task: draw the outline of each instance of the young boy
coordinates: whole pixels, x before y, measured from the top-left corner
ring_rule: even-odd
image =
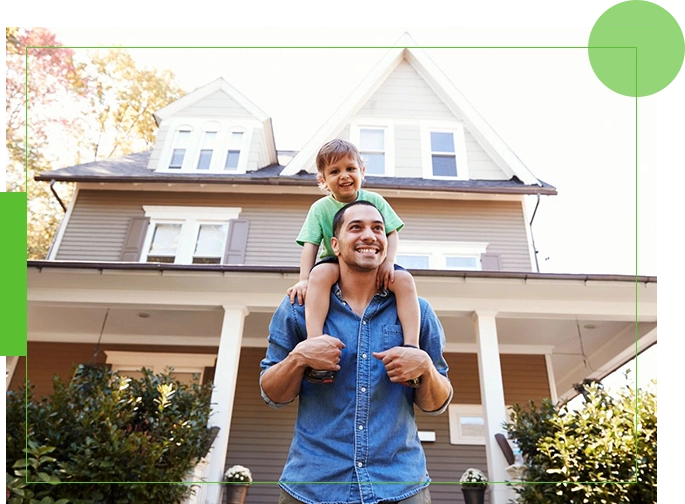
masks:
[[[329,308],[329,290],[339,278],[339,267],[330,243],[333,217],[338,210],[348,203],[361,199],[373,203],[384,217],[388,242],[386,258],[379,269],[377,277],[377,288],[386,288],[396,295],[398,313],[404,336],[404,345],[419,348],[420,310],[413,277],[403,268],[394,264],[399,242],[397,234],[404,224],[383,197],[376,193],[359,189],[364,179],[365,168],[357,148],[349,142],[335,138],[321,147],[316,159],[319,187],[329,195],[315,202],[311,207],[296,242],[303,246],[301,258],[299,282],[287,290],[292,304],[297,299],[300,306],[305,301],[305,314],[307,338],[323,335],[323,327]],[[316,383],[331,383],[334,379],[334,372],[307,369],[304,376],[308,381]],[[320,262],[315,265],[317,251],[323,240],[324,248]],[[405,384],[414,387],[418,387],[418,380],[411,380]]]

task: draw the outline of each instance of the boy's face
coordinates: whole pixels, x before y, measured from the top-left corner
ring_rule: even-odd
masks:
[[[345,156],[324,168],[323,174],[319,173],[317,176],[318,181],[326,186],[336,200],[344,203],[348,203],[356,200],[358,191],[360,189],[364,176],[365,169],[363,165],[359,166],[358,162],[353,157]]]

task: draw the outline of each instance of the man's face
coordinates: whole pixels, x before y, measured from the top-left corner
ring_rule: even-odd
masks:
[[[343,222],[337,237],[333,237],[332,242],[333,249],[340,261],[359,271],[369,271],[378,268],[385,259],[387,251],[387,238],[385,232],[385,228],[381,214],[375,207],[367,205],[355,205],[345,210]]]

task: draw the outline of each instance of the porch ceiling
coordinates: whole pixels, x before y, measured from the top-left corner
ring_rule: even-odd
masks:
[[[243,346],[265,347],[271,315],[288,287],[296,281],[296,274],[280,273],[104,271],[29,268],[28,279],[28,341],[80,342],[96,344],[102,331],[102,343],[218,346],[225,306],[246,306],[250,312],[245,321]],[[525,281],[509,278],[450,278],[421,276],[416,279],[420,294],[432,304],[444,325],[448,352],[477,352],[477,341],[472,316],[474,312],[495,314],[501,353],[527,353],[548,355],[559,393],[563,393],[585,377],[608,371],[606,365],[616,365],[616,357],[634,347],[637,339],[656,331],[656,283],[638,285],[638,305],[635,300],[636,284],[628,282],[589,281],[554,279]]]

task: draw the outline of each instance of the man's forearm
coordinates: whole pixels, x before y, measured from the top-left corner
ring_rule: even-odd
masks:
[[[273,402],[281,404],[287,403],[292,401],[296,398],[300,391],[304,371],[307,366],[300,359],[297,354],[291,353],[282,361],[266,370],[261,378],[261,386],[263,391]]]
[[[421,376],[421,383],[418,389],[416,389],[414,401],[419,408],[425,412],[436,412],[442,408],[452,395],[452,386],[448,378],[439,373],[433,366],[432,371]]]

